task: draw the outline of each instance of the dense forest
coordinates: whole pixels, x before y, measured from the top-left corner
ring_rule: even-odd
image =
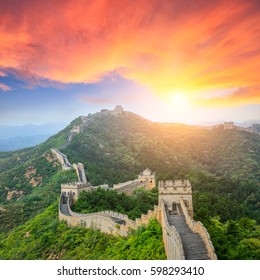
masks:
[[[14,152],[0,153],[0,227],[1,237],[0,258],[35,258],[27,252],[15,255],[15,251],[20,252],[25,245],[26,226],[43,217],[49,211],[53,211],[53,221],[46,219],[46,227],[35,237],[31,234],[34,246],[42,246],[37,241],[48,233],[61,235],[59,228],[71,233],[71,249],[75,245],[73,239],[78,235],[80,239],[89,234],[87,229],[70,229],[56,220],[54,207],[60,192],[60,183],[78,180],[74,171],[62,171],[57,161],[51,157],[50,149],[56,147],[66,154],[71,163],[80,161],[84,164],[88,179],[93,185],[118,183],[136,178],[139,172],[148,167],[155,172],[157,181],[164,179],[181,179],[188,178],[192,183],[195,219],[202,221],[210,234],[219,259],[260,259],[260,138],[259,134],[235,130],[225,130],[221,127],[212,129],[187,125],[153,123],[131,113],[118,116],[100,113],[89,116],[89,122],[79,134],[75,134],[69,144],[65,145],[72,127],[82,123],[81,118],[76,119],[66,128],[40,145]],[[150,210],[157,202],[157,189],[150,193],[141,190],[130,197],[118,194],[113,191],[105,192],[99,188],[94,194],[83,194],[75,206],[75,211],[86,213],[96,210],[113,210],[128,214],[133,219]],[[58,237],[53,238],[53,251],[44,252],[40,250],[36,258],[71,258],[67,253],[63,255],[61,247],[54,247]],[[111,257],[92,253],[83,258],[125,258],[110,252]],[[111,242],[118,242],[113,237],[97,233],[105,239],[111,238]],[[147,234],[143,227],[138,234]],[[158,253],[158,258],[165,258],[162,253]],[[79,252],[73,257],[82,258]],[[14,246],[9,255],[7,252],[13,245]],[[20,245],[14,245],[15,239]],[[137,259],[141,256],[132,256]],[[51,229],[51,223],[55,229]],[[154,254],[151,258],[156,258]]]

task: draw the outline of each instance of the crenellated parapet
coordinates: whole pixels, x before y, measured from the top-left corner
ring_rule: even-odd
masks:
[[[69,226],[82,226],[88,228],[93,228],[101,231],[105,233],[116,235],[127,236],[130,228],[135,229],[142,225],[147,225],[150,219],[154,218],[158,219],[159,211],[158,206],[154,206],[154,210],[149,210],[147,214],[142,214],[140,218],[139,218],[134,221],[130,219],[127,215],[112,211],[102,211],[86,214],[82,214],[74,212],[71,209],[72,202],[73,200],[68,196],[63,193],[60,197],[59,210],[59,221],[66,221]]]
[[[139,174],[137,179],[130,181],[125,182],[113,185],[113,188],[119,192],[123,192],[127,194],[132,194],[135,189],[142,187],[148,190],[150,190],[154,188],[155,186],[155,172],[153,172],[147,168]]]
[[[177,207],[180,202],[180,198],[183,200],[186,206],[191,217],[193,217],[193,213],[192,192],[192,187],[188,179],[184,179],[186,180],[172,180],[160,181],[158,182],[158,186],[159,202],[162,198],[167,206],[168,211],[170,211],[170,213],[174,213],[178,211],[178,207]]]
[[[70,198],[73,203],[77,201],[81,192],[86,191],[86,192],[90,192],[93,190],[90,184],[91,183],[87,183],[77,182],[75,183],[67,183],[61,184],[61,193]]]
[[[214,247],[211,241],[210,236],[207,230],[204,226],[200,221],[194,221],[189,214],[186,206],[183,200],[181,198],[180,201],[181,209],[183,213],[187,224],[191,230],[192,232],[197,233],[199,234],[203,241],[206,246],[208,253],[210,259],[215,260],[217,259],[217,255],[216,255]]]

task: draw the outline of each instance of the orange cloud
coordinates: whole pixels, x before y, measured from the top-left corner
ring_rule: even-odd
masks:
[[[193,97],[201,99],[199,92],[204,90],[239,88],[250,88],[242,95],[234,94],[230,97],[224,97],[207,101],[202,99],[200,103],[209,106],[215,102],[219,104],[249,104],[259,103],[259,91],[251,92],[260,85],[259,79],[260,67],[260,42],[259,38],[260,28],[260,5],[258,0],[207,1],[177,0],[162,1],[156,0],[142,0],[138,1],[126,0],[101,0],[55,1],[55,5],[50,1],[9,1],[1,2],[0,21],[0,68],[27,69],[31,73],[36,76],[67,83],[72,82],[98,82],[109,72],[116,71],[126,78],[135,80],[140,83],[151,88],[156,93],[162,96],[166,96],[177,90],[182,90]]]
[[[254,87],[242,88],[235,91],[231,94],[220,97],[219,97],[204,99],[197,100],[197,105],[201,106],[210,107],[235,107],[253,104],[260,104],[260,87],[258,86],[259,87]]]

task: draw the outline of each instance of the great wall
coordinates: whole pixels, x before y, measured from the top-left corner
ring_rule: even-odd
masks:
[[[87,180],[83,164],[80,163],[71,165],[66,156],[57,149],[52,149],[53,154],[61,164],[63,169],[69,169],[73,168],[77,171],[78,182],[62,184],[59,205],[59,221],[65,221],[70,226],[82,226],[88,228],[93,228],[109,234],[127,236],[130,228],[135,229],[142,225],[147,225],[150,219],[154,218],[158,220],[162,226],[163,240],[167,259],[176,260],[205,260],[209,259],[216,260],[217,258],[214,248],[209,235],[206,229],[201,222],[193,221],[192,188],[189,180],[170,180],[158,182],[158,205],[154,206],[154,210],[149,210],[147,214],[142,214],[141,217],[133,221],[126,215],[117,212],[109,211],[104,211],[87,214],[74,213],[71,209],[72,204],[76,202],[79,196],[82,191],[90,192],[95,191],[96,187],[92,186]],[[130,194],[136,189],[141,187],[150,190],[156,186],[155,174],[148,169],[146,169],[138,175],[138,179],[114,185],[113,187],[116,191]]]

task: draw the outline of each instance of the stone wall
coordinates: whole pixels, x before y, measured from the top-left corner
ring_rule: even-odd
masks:
[[[116,235],[127,236],[130,228],[135,229],[143,225],[147,225],[150,219],[155,218],[161,223],[164,246],[167,257],[167,259],[178,260],[184,260],[185,258],[182,242],[179,234],[174,226],[169,225],[166,212],[167,212],[165,201],[161,198],[158,206],[154,206],[154,210],[149,210],[147,214],[142,214],[140,218],[138,218],[134,221],[130,219],[127,215],[112,211],[103,211],[87,214],[81,214],[73,212],[70,207],[70,199],[67,198],[68,215],[63,214],[61,210],[62,200],[62,195],[61,195],[59,207],[59,220],[67,222],[68,226],[82,226],[88,228],[92,228],[100,230],[105,233]],[[180,200],[181,208],[188,225],[192,231],[199,234],[206,245],[210,259],[217,259],[215,252],[208,233],[204,226],[199,222],[195,222],[190,216],[185,205],[183,200]]]
[[[130,228],[137,229],[139,226],[148,224],[149,220],[153,218],[159,219],[159,207],[154,205],[154,210],[149,210],[147,214],[142,214],[140,218],[138,218],[134,221],[130,219],[127,215],[112,211],[103,211],[87,214],[81,214],[73,212],[70,207],[71,203],[70,199],[68,197],[67,200],[68,214],[66,215],[62,212],[61,208],[62,204],[62,194],[60,198],[59,209],[59,220],[67,222],[68,226],[82,226],[88,228],[92,227],[93,228],[101,230],[102,232],[117,235],[127,236],[128,232]],[[116,222],[118,218],[121,220],[121,223]]]
[[[163,199],[161,199],[159,205],[161,210],[160,221],[162,226],[163,240],[164,244],[165,252],[167,256],[167,259],[174,260],[184,260],[185,258],[182,242],[178,232],[176,230],[174,226],[170,226],[168,222],[166,212],[165,203]]]
[[[216,260],[217,258],[214,247],[211,241],[210,236],[207,230],[202,223],[198,221],[194,221],[190,216],[186,207],[183,200],[181,199],[180,198],[180,203],[182,211],[185,217],[186,222],[190,229],[194,232],[199,234],[206,246],[208,253],[209,258],[213,260]]]
[[[68,160],[66,155],[60,152],[58,149],[54,148],[55,149],[51,149],[51,150],[53,154],[61,164],[62,165],[62,169],[67,170],[71,169],[72,167]]]
[[[142,187],[146,188],[147,184],[147,182],[141,182],[137,179],[133,181],[130,181],[123,183],[112,186],[116,189],[117,192],[123,192],[127,194],[131,194],[133,193],[135,189]]]
[[[100,230],[105,233],[107,233],[117,235],[119,234],[119,228],[116,226],[117,224],[112,218],[106,215],[100,213],[82,214],[74,213],[70,208],[69,204],[70,204],[69,200],[68,198],[67,204],[69,212],[70,215],[66,215],[62,213],[61,208],[62,201],[62,197],[61,195],[59,206],[59,220],[62,221],[66,221],[68,226],[74,227],[75,226],[82,226],[88,228],[92,228]]]
[[[81,163],[77,163],[79,164],[74,163],[73,166],[73,167],[76,171],[78,177],[78,181],[81,182],[87,182],[86,173],[85,175],[84,165]]]
[[[145,170],[141,172],[138,176],[138,179],[117,184],[114,184],[113,187],[115,189],[119,192],[123,192],[129,194],[133,193],[134,190],[140,187],[144,187],[145,189],[150,190],[154,188],[155,186],[155,175],[154,171],[153,174],[147,167]]]
[[[168,259],[175,260],[184,260],[185,256],[182,242],[179,234],[174,226],[169,224],[167,216],[167,212],[173,211],[172,208],[174,204],[179,205],[176,209],[179,214],[183,213],[187,224],[192,231],[199,234],[206,246],[208,253],[209,259],[217,259],[214,248],[209,235],[205,227],[199,222],[195,222],[190,215],[193,215],[192,198],[192,191],[191,186],[188,180],[181,180],[171,181],[159,181],[159,206],[154,206],[154,210],[149,210],[147,214],[142,214],[141,217],[133,221],[126,215],[116,212],[107,210],[88,214],[81,214],[73,212],[70,207],[77,199],[82,190],[92,191],[92,187],[87,183],[62,184],[62,190],[59,206],[59,221],[66,221],[69,226],[80,226],[97,229],[105,233],[116,235],[127,236],[130,228],[136,229],[140,226],[148,224],[150,219],[156,218],[162,226],[162,232],[165,251]],[[137,180],[127,182],[119,185],[115,189],[119,192],[131,193],[135,189],[141,186],[146,186],[146,182],[141,182]]]

